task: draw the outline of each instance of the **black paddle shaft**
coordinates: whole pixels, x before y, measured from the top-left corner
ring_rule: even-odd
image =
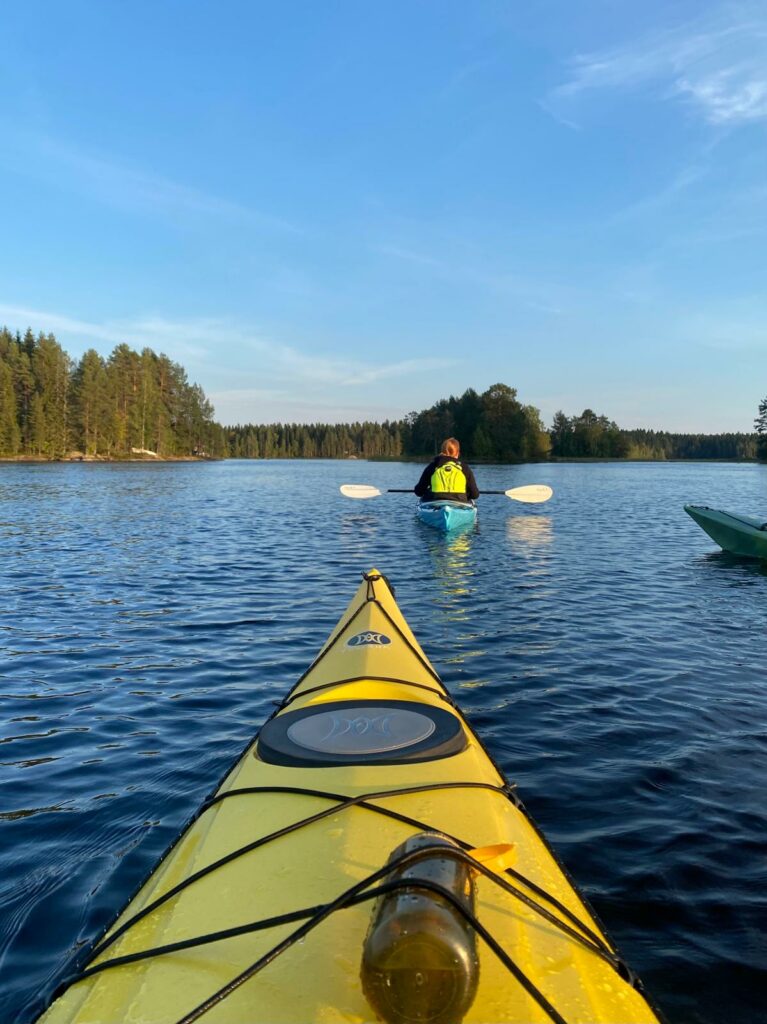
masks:
[[[481,495],[505,495],[506,491],[490,490],[484,490],[480,491]],[[387,489],[387,493],[407,493],[411,494],[414,493],[413,489],[391,489]]]

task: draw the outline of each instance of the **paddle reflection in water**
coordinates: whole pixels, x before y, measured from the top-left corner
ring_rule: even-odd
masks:
[[[552,517],[548,515],[516,515],[507,517],[506,528],[506,535],[513,548],[515,554],[524,556],[536,553],[540,549],[551,545],[554,538]]]

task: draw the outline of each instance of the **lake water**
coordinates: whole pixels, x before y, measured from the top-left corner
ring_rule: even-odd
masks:
[[[485,496],[477,530],[446,538],[417,523],[407,494],[354,503],[337,493],[342,482],[411,487],[418,466],[356,462],[229,462],[202,464],[0,465],[0,1021],[32,1020],[73,954],[106,924],[316,652],[355,590],[362,571],[374,566],[391,576],[403,611],[446,682],[663,1011],[673,1024],[727,1024],[767,1020],[767,857],[767,658],[767,568],[723,554],[683,512],[685,501],[767,516],[767,467],[725,464],[599,464],[478,467],[480,488],[550,483],[556,497],[541,507]]]

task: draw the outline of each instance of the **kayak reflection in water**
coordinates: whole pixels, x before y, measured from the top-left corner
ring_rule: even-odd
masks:
[[[465,502],[478,498],[480,493],[472,471],[466,462],[460,459],[460,444],[457,439],[450,437],[443,442],[440,453],[424,470],[419,481],[413,491],[422,501],[449,500]]]

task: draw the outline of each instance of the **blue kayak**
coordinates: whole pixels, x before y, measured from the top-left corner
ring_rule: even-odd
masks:
[[[424,523],[440,531],[444,532],[475,524],[477,517],[477,507],[472,503],[467,503],[450,500],[436,500],[434,501],[420,502],[417,507],[418,518]]]

